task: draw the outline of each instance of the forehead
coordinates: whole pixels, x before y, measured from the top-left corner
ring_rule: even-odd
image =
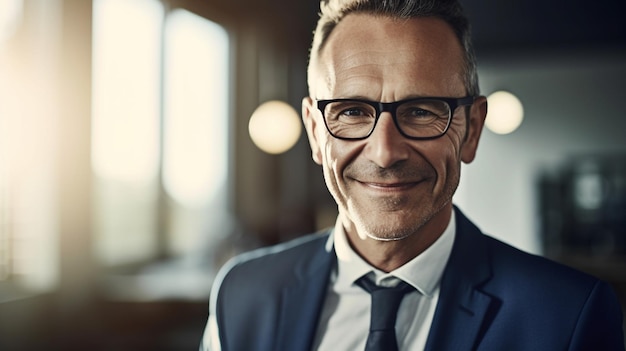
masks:
[[[338,24],[329,37],[313,70],[316,94],[328,95],[323,98],[352,97],[359,96],[368,98],[395,99],[412,95],[463,95],[462,72],[463,63],[461,46],[452,29],[446,22],[437,18],[429,17],[406,19],[398,19],[382,16],[358,13],[348,15]]]

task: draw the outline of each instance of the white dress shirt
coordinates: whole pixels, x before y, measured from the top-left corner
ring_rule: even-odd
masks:
[[[453,213],[449,224],[438,240],[418,256],[390,273],[385,273],[371,266],[358,255],[350,246],[339,218],[327,244],[328,251],[334,245],[337,258],[337,264],[331,273],[326,299],[321,314],[313,349],[322,351],[351,350],[364,350],[369,330],[371,301],[370,294],[354,283],[357,279],[368,274],[379,286],[395,286],[399,279],[413,286],[416,290],[405,295],[399,308],[396,323],[396,333],[399,350],[423,350],[425,346],[439,296],[440,281],[451,252],[455,235],[455,221]]]

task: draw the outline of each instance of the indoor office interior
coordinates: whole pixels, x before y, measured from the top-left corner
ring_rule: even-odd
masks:
[[[307,56],[320,2],[316,0],[0,0],[0,350],[196,350],[207,318],[210,286],[221,264],[237,253],[287,240],[334,225],[337,209],[323,182],[321,168],[313,162],[300,117],[300,100],[308,94],[306,83]],[[463,166],[460,186],[453,201],[487,233],[524,251],[552,258],[609,281],[626,307],[626,24],[621,15],[626,4],[617,0],[581,1],[512,1],[462,0],[473,27],[482,95],[489,96],[490,110],[475,162]]]

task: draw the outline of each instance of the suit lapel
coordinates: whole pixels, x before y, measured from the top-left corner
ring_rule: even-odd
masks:
[[[478,286],[491,278],[491,269],[488,250],[480,232],[459,210],[455,208],[457,227],[456,237],[450,259],[442,278],[439,300],[427,342],[425,350],[429,351],[460,350],[472,350],[476,348],[485,329],[489,324],[494,312],[499,302],[480,290]]]
[[[427,351],[458,351],[475,349],[498,307],[498,300],[480,290],[480,285],[491,278],[491,269],[488,249],[481,233],[459,210],[455,208],[457,231],[452,253],[442,279],[439,300],[425,349]],[[283,289],[277,334],[278,346],[275,350],[309,350],[312,346],[320,313],[325,299],[330,271],[335,260],[334,251],[327,252],[322,241],[312,259],[305,261],[293,269],[297,277],[294,283]]]
[[[308,350],[312,347],[313,339],[317,329],[317,325],[326,295],[330,272],[335,258],[334,249],[328,252],[322,243],[312,260],[305,262],[293,269],[297,277],[296,282],[287,287],[283,291],[278,324],[279,325],[277,339],[279,344],[277,350],[293,351],[298,350]]]

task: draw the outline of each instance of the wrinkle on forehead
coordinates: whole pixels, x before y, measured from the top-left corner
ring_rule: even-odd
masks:
[[[441,20],[434,18],[419,18],[411,20],[395,20],[390,18],[363,14],[351,14],[339,23],[329,38],[327,44],[316,61],[314,72],[317,76],[317,94],[328,95],[323,98],[334,98],[350,96],[362,96],[366,93],[373,98],[385,95],[401,96],[405,94],[412,95],[430,95],[429,91],[442,91],[441,87],[458,86],[462,88],[457,95],[463,95],[464,90],[462,71],[462,49],[451,29]],[[403,93],[389,91],[393,81],[394,90],[408,90]],[[376,29],[366,25],[372,21],[376,21]]]

